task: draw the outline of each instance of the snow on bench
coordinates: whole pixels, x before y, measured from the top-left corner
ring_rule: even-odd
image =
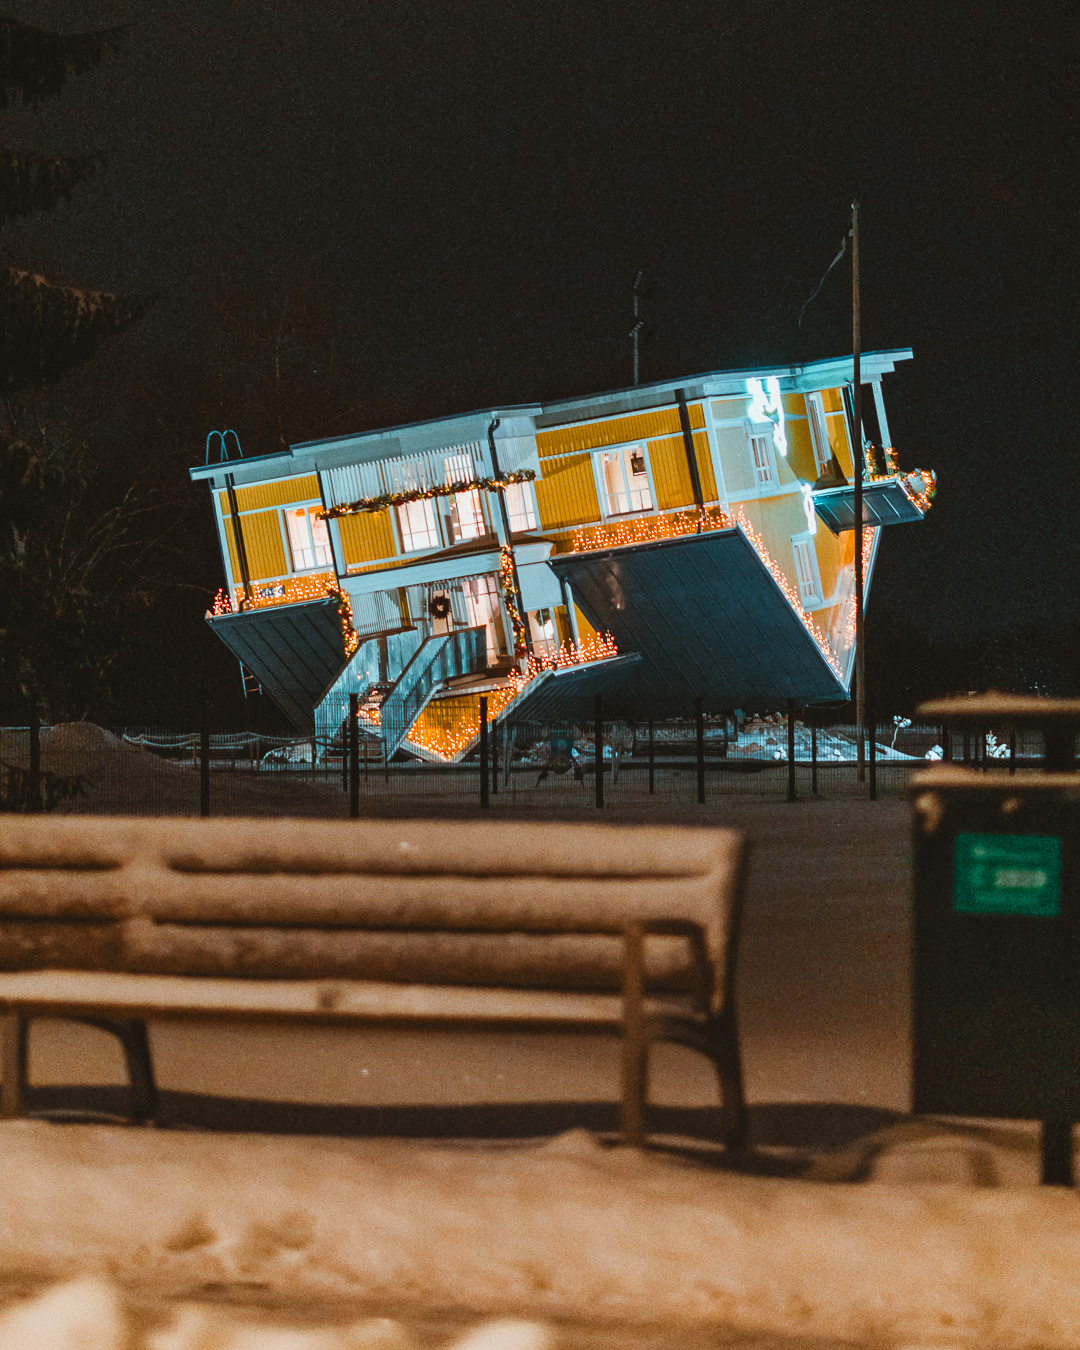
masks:
[[[648,1041],[662,1038],[692,1047],[712,1060],[721,1088],[720,1136],[731,1149],[746,1145],[746,1119],[732,990],[746,846],[742,834],[725,829],[510,822],[216,820],[9,816],[0,820],[0,987],[2,1071],[0,1117],[18,1117],[25,1107],[27,1023],[37,1015],[88,1021],[118,1036],[126,1055],[135,1121],[161,1121],[145,1018],[262,1019],[328,1024],[388,1022],[620,1032],[622,1037],[622,1135],[632,1145],[643,1142]]]

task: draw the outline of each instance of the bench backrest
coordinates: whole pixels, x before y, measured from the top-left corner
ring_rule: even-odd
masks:
[[[192,970],[226,973],[273,974],[317,973],[321,948],[347,962],[350,940],[365,936],[359,952],[382,951],[395,978],[481,983],[516,961],[566,964],[569,985],[610,984],[619,967],[618,945],[602,935],[619,935],[632,920],[683,920],[701,926],[713,974],[714,1000],[722,1003],[729,987],[745,849],[742,835],[729,829],[529,822],[408,820],[345,822],[275,819],[214,819],[8,816],[0,819],[0,966],[30,962],[4,956],[5,932],[16,947],[29,921],[38,932],[43,918],[98,946],[91,965]],[[427,961],[405,958],[405,936],[421,932],[432,938]],[[497,949],[480,935],[517,935],[518,958]],[[573,972],[575,950],[588,969],[608,971],[604,977]],[[542,959],[535,937],[561,937]],[[242,953],[261,941],[261,956],[243,968]],[[165,932],[172,934],[172,966],[169,961]],[[315,966],[303,968],[304,950]]]

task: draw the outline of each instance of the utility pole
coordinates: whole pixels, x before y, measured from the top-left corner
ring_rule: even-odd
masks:
[[[853,382],[852,397],[853,419],[853,468],[855,535],[854,573],[855,585],[855,669],[856,693],[857,781],[862,784],[866,778],[865,745],[866,693],[865,686],[863,531],[863,487],[864,463],[862,419],[861,366],[861,320],[859,254],[859,202],[854,200],[851,205],[853,332]]]
[[[633,354],[633,384],[635,388],[639,383],[639,335],[644,323],[640,320],[640,304],[639,289],[642,278],[642,271],[638,270],[632,290],[634,326],[630,331]]]

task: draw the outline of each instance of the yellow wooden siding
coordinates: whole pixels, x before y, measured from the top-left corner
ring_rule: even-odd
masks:
[[[676,407],[593,423],[538,432],[535,439],[540,458],[653,438],[680,431],[679,411]],[[688,405],[691,428],[704,428],[704,417],[700,403]]]
[[[289,570],[281,535],[278,510],[271,510],[266,512],[245,514],[241,516],[245,549],[250,580],[254,581],[285,575]],[[231,518],[226,518],[224,524],[229,547],[230,560],[237,583],[242,580],[234,541]]]
[[[575,614],[580,643],[582,647],[598,639],[598,633],[587,620],[579,608],[575,605]]]
[[[581,454],[563,458],[544,466],[543,477],[535,480],[534,485],[541,524],[543,530],[595,522],[600,515],[590,454]]]
[[[791,419],[786,422],[785,430],[788,447],[788,464],[794,476],[804,482],[814,483],[817,477],[817,471],[809,423],[806,419],[797,420]]]
[[[312,474],[301,477],[259,484],[235,489],[238,510],[242,513],[250,511],[260,511],[268,508],[306,502],[320,499],[318,477]],[[224,515],[230,514],[226,494],[221,494],[222,511]]]
[[[659,510],[663,510],[694,505],[692,485],[684,441],[681,435],[648,442],[649,462]],[[703,496],[706,502],[716,500],[716,485],[706,432],[702,431],[694,434],[694,447]]]
[[[797,594],[798,585],[791,542],[792,536],[805,533],[807,529],[807,521],[800,494],[795,493],[750,501],[742,504],[743,513],[762,539],[769,554]]]
[[[823,405],[825,412],[840,412],[844,411],[844,405],[842,396],[842,392],[840,388],[835,388],[821,391]]]
[[[854,559],[854,531],[846,531],[838,536],[832,534],[823,523],[819,523],[819,527],[814,539],[823,595],[826,600],[833,594],[842,568],[852,564]]]
[[[826,422],[831,449],[837,459],[844,474],[850,479],[852,472],[852,457],[847,426],[847,420],[845,415],[826,415]]]
[[[375,513],[365,512],[338,518],[343,554],[346,565],[359,565],[370,561],[393,558],[396,553],[389,511],[385,510]]]

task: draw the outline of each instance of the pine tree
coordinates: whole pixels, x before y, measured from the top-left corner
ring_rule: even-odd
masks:
[[[0,388],[8,392],[52,382],[70,366],[88,356],[98,338],[127,324],[143,309],[139,301],[105,292],[62,285],[36,274],[8,267],[0,269]],[[59,96],[68,78],[98,66],[107,50],[116,50],[126,29],[115,27],[87,34],[59,36],[0,15],[0,110],[18,99],[31,108]],[[102,166],[97,155],[58,157],[12,148],[0,149],[0,224],[37,210],[52,210]]]
[[[140,301],[103,291],[61,284],[30,271],[0,265],[0,391],[6,423],[0,430],[0,698],[12,712],[18,704],[35,703],[46,713],[79,716],[92,694],[95,678],[116,657],[102,645],[102,634],[115,627],[118,549],[127,547],[128,502],[94,502],[84,448],[53,429],[53,421],[41,415],[42,390],[90,353],[98,339],[127,325],[143,308]],[[0,110],[19,99],[30,108],[57,97],[70,77],[97,67],[105,54],[119,45],[124,29],[112,28],[82,35],[58,36],[0,15]],[[53,210],[102,166],[97,155],[59,157],[13,148],[0,149],[0,224],[35,211]]]

